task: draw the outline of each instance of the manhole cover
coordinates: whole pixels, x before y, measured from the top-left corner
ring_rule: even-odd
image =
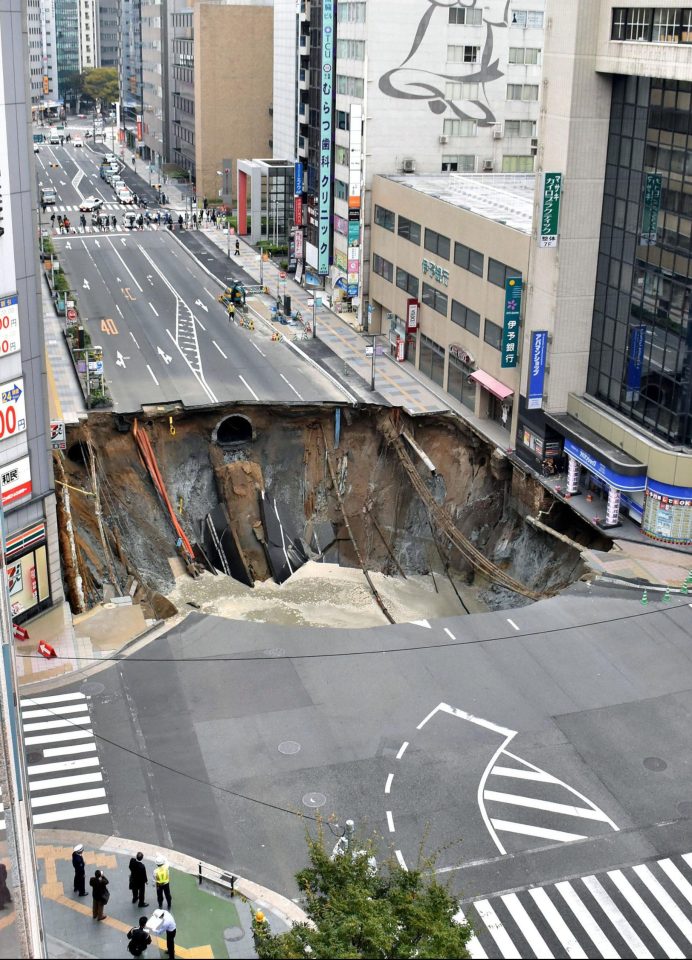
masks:
[[[319,792],[310,792],[303,796],[302,802],[305,806],[313,808],[318,808],[322,806],[326,803],[326,796]]]
[[[290,740],[281,742],[278,746],[278,751],[287,755],[297,754],[300,750],[301,746],[298,742]]]
[[[105,685],[99,682],[93,681],[89,681],[82,684],[80,691],[89,696],[93,696],[101,694],[105,691]]]
[[[268,657],[281,657],[286,654],[286,650],[284,648],[278,647],[267,648],[263,650],[264,655]]]
[[[234,927],[225,928],[223,934],[224,940],[233,942],[234,941],[238,941],[244,937],[244,933],[243,929],[237,926],[232,926]]]
[[[661,772],[667,769],[667,764],[663,759],[656,757],[647,757],[642,761],[645,768],[653,772]]]

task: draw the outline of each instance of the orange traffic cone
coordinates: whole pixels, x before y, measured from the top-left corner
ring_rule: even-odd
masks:
[[[38,645],[38,652],[43,655],[46,659],[57,658],[57,654],[54,648],[49,644],[45,641],[40,641]]]

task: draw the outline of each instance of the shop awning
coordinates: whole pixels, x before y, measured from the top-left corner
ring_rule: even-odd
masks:
[[[480,370],[476,370],[470,375],[468,379],[480,384],[483,388],[502,401],[513,395],[514,391],[484,371]]]

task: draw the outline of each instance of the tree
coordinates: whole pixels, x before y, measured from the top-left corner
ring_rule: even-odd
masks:
[[[323,832],[320,825],[317,838],[307,837],[310,865],[295,876],[306,899],[309,922],[295,925],[286,933],[273,935],[261,912],[253,916],[253,931],[256,950],[260,960],[293,960],[308,957],[312,960],[350,958],[468,958],[467,943],[472,934],[470,926],[453,922],[459,903],[446,887],[437,882],[432,871],[433,860],[426,861],[421,868],[406,871],[392,856],[383,864],[384,868],[373,867],[373,842],[367,842],[365,850],[356,850],[352,841],[344,853],[331,857],[325,849]]]
[[[119,88],[118,73],[116,68],[103,67],[89,70],[82,75],[82,91],[96,101],[104,101],[108,103],[113,103],[119,99]]]

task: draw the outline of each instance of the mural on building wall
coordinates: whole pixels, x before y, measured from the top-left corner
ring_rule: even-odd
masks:
[[[493,59],[494,51],[494,28],[508,28],[509,0],[505,2],[503,18],[499,21],[489,20],[487,9],[481,8],[479,0],[421,0],[421,6],[425,9],[418,24],[409,53],[400,65],[384,73],[379,79],[379,88],[385,95],[396,99],[411,100],[427,100],[429,108],[434,114],[440,115],[449,110],[459,119],[476,121],[479,126],[492,126],[496,121],[496,117],[489,105],[485,85],[504,76],[497,58]],[[449,10],[454,7],[468,9],[483,9],[482,22],[484,29],[484,43],[474,72],[462,72],[439,73],[417,66],[414,57],[425,39],[434,16],[449,18]],[[453,99],[447,96],[445,88],[447,81],[466,84],[478,83],[485,99]],[[468,69],[469,64],[461,64]]]

